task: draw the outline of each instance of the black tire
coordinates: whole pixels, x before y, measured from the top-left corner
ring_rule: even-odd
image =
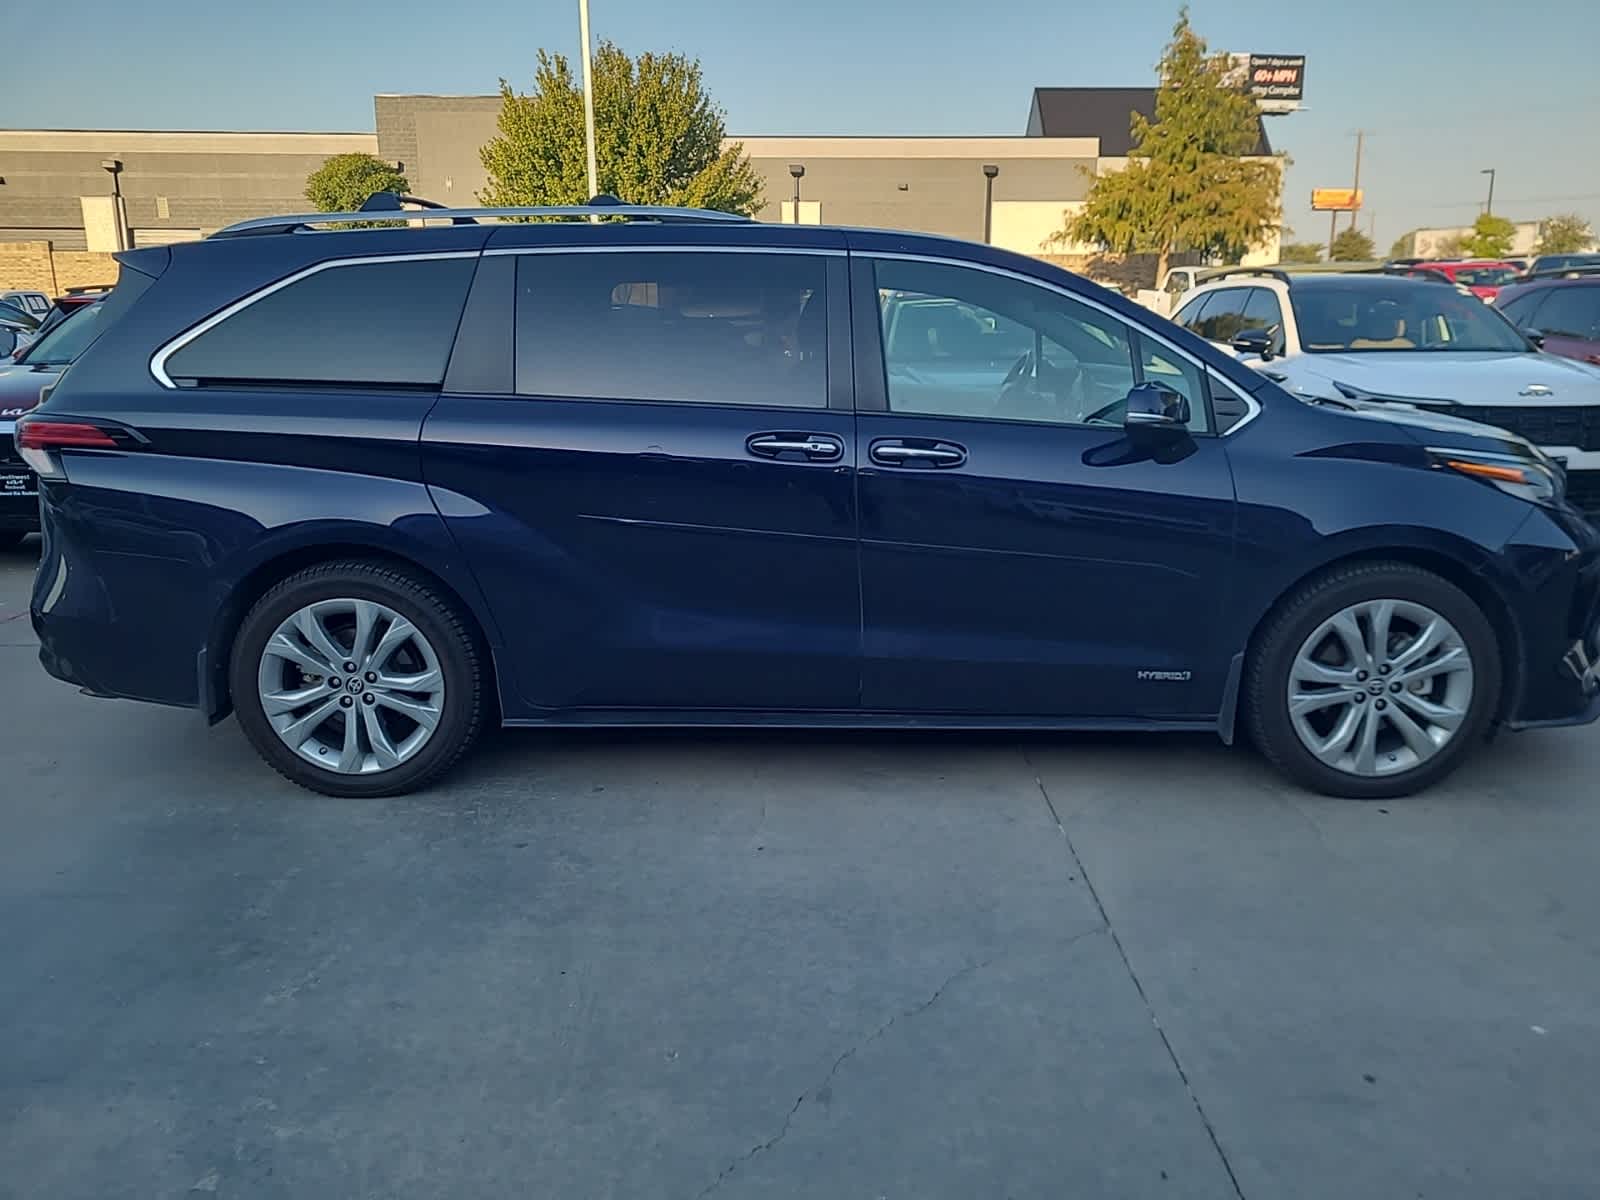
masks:
[[[1468,595],[1438,575],[1410,564],[1378,561],[1336,568],[1310,581],[1282,601],[1268,617],[1253,644],[1242,689],[1248,731],[1258,749],[1279,770],[1308,789],[1333,796],[1372,800],[1408,795],[1427,788],[1453,771],[1484,739],[1500,701],[1502,667],[1497,640],[1488,618]],[[1296,654],[1321,623],[1352,604],[1381,599],[1396,599],[1425,605],[1451,623],[1460,634],[1473,663],[1473,686],[1466,717],[1450,739],[1436,754],[1412,768],[1391,775],[1365,776],[1337,769],[1319,760],[1301,741],[1290,718],[1287,689]]]
[[[20,546],[28,534],[26,530],[0,530],[0,552],[12,550]]]
[[[387,563],[347,559],[310,567],[281,580],[257,601],[241,623],[230,655],[230,685],[235,713],[249,741],[266,762],[292,782],[313,791],[339,797],[375,797],[401,794],[425,787],[450,770],[470,748],[480,732],[485,714],[485,678],[479,646],[465,615],[435,587]],[[389,769],[368,774],[343,774],[316,766],[287,746],[274,729],[259,699],[257,674],[263,649],[281,623],[305,606],[317,601],[342,598],[377,601],[409,620],[433,646],[444,681],[444,703],[435,732],[412,757]]]

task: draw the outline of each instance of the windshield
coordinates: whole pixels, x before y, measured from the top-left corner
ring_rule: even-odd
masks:
[[[85,306],[59,323],[19,356],[18,361],[34,365],[67,365],[74,361],[93,339],[99,327],[99,315],[104,305],[98,302]]]
[[[1289,291],[1303,349],[1312,353],[1403,351],[1479,351],[1524,352],[1529,348],[1525,340],[1505,318],[1474,297],[1446,288],[1421,286],[1397,288],[1319,286]]]
[[[1471,286],[1500,286],[1512,280],[1518,274],[1513,268],[1502,266],[1472,267],[1458,269],[1455,274],[1456,281]]]

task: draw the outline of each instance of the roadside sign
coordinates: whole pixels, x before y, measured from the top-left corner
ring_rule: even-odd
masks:
[[[1345,187],[1313,188],[1311,199],[1312,211],[1352,212],[1361,210],[1364,191],[1360,189]]]

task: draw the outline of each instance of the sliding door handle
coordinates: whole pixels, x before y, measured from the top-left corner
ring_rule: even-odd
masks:
[[[750,453],[761,457],[778,458],[788,456],[821,462],[838,460],[843,454],[843,440],[832,435],[820,434],[779,432],[756,434],[747,439],[746,446]]]
[[[941,441],[927,441],[922,444],[906,444],[910,439],[885,439],[872,443],[869,454],[873,461],[886,466],[948,468],[964,464],[967,459],[967,448],[954,443]]]

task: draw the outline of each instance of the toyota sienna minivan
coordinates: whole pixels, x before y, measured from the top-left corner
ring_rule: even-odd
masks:
[[[96,339],[14,434],[39,486],[44,542],[30,609],[46,671],[93,694],[232,713],[266,762],[296,783],[336,796],[383,796],[430,784],[459,760],[485,725],[1212,731],[1228,742],[1242,735],[1302,786],[1349,797],[1399,796],[1443,778],[1494,729],[1579,724],[1600,715],[1600,538],[1564,497],[1562,467],[1516,435],[1402,406],[1298,397],[1167,320],[1054,266],[989,247],[920,234],[758,223],[718,213],[611,204],[563,209],[439,211],[448,224],[407,225],[416,213],[294,216],[244,222],[200,242],[126,251]]]

